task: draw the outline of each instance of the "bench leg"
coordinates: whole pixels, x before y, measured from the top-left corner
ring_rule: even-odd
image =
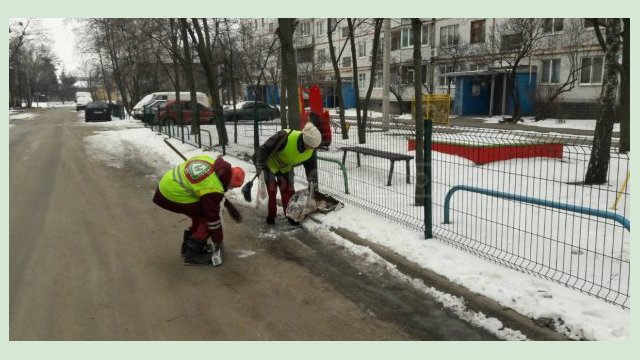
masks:
[[[406,183],[409,184],[410,184],[410,167],[409,160],[407,160],[406,163]]]
[[[390,186],[392,181],[392,177],[394,166],[394,162],[392,159],[391,162],[388,178],[387,186]]]
[[[361,165],[360,157],[360,153],[356,153],[357,155],[357,167],[360,167]]]
[[[345,163],[347,152],[346,150],[342,150],[344,151],[342,162],[343,165],[345,165]]]

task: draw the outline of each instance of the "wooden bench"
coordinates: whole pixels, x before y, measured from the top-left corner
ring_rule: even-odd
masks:
[[[397,161],[406,161],[406,180],[407,184],[410,184],[410,161],[415,157],[410,155],[396,153],[373,149],[357,146],[352,146],[348,147],[341,147],[340,149],[344,152],[342,162],[343,166],[345,163],[347,152],[355,152],[357,156],[357,166],[360,167],[361,165],[360,158],[360,154],[365,155],[373,156],[383,158],[390,160],[390,167],[388,177],[387,186],[391,185],[393,171],[394,169],[394,163]]]

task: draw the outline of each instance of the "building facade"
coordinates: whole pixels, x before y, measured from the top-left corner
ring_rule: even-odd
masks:
[[[450,94],[453,100],[451,113],[465,115],[508,115],[513,110],[510,72],[515,66],[522,115],[545,114],[565,118],[594,118],[602,82],[604,58],[590,22],[579,18],[570,19],[556,18],[534,19],[482,18],[424,18],[419,40],[421,49],[423,93]],[[355,107],[355,96],[365,97],[369,82],[374,82],[369,109],[380,111],[383,97],[383,79],[382,52],[373,80],[371,74],[374,31],[371,19],[357,19],[354,34],[356,52],[352,53],[346,19],[300,18],[294,38],[299,82],[306,87],[316,83],[321,86],[326,107],[337,107],[336,76],[330,57],[327,28],[333,29],[332,39],[338,61],[345,107]],[[392,112],[408,111],[413,95],[414,70],[413,57],[413,33],[410,19],[387,19],[381,34],[380,49],[384,51],[385,37],[389,35],[390,107]],[[258,36],[274,35],[278,25],[277,19],[243,19],[243,25],[251,28]],[[353,69],[354,59],[357,64],[358,74],[355,80]],[[354,82],[358,82],[359,94],[354,93]],[[269,90],[272,94],[278,84],[274,82]],[[272,67],[278,62],[274,58]]]

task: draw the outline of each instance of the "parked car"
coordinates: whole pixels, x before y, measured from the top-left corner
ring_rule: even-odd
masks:
[[[111,121],[111,109],[108,103],[104,102],[91,102],[86,105],[86,107],[84,111],[85,115],[85,122],[97,120]]]
[[[93,100],[90,95],[81,95],[76,97],[75,102],[76,100],[76,111],[83,110],[84,110],[89,103],[93,102]]]
[[[182,110],[183,123],[186,125],[190,125],[192,120],[193,112],[191,109],[191,102],[180,100],[180,102],[173,100],[169,100],[159,108],[156,118],[159,123],[167,125],[168,124],[178,124],[178,112]],[[197,105],[199,113],[200,124],[213,124],[214,112],[212,108],[206,107],[199,103]]]
[[[132,112],[132,116],[136,119],[142,120],[144,112],[144,108],[151,106],[160,104],[160,101],[164,102],[170,100],[175,100],[175,92],[155,92],[145,96],[133,107]],[[206,107],[209,107],[209,99],[207,94],[200,92],[196,92],[196,101]],[[191,96],[190,92],[180,92],[180,99],[186,101],[190,100]]]
[[[159,112],[160,107],[166,103],[166,100],[155,100],[143,106],[142,114],[144,114],[149,111],[153,114],[154,118],[158,118],[156,117],[158,110]]]
[[[244,120],[253,120],[256,115],[259,121],[263,121],[275,119],[280,117],[280,112],[278,108],[269,105],[263,102],[248,101],[238,105],[238,106],[234,112],[233,108],[223,110],[223,117],[225,121]]]

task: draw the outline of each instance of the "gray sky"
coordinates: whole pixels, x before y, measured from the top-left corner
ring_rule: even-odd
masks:
[[[75,42],[76,42],[72,24],[64,24],[64,19],[60,18],[42,18],[40,20],[44,29],[51,31],[53,43],[51,48],[61,62],[61,65],[57,73],[60,74],[64,65],[65,73],[75,73],[80,66],[81,62],[80,55],[75,52]]]

